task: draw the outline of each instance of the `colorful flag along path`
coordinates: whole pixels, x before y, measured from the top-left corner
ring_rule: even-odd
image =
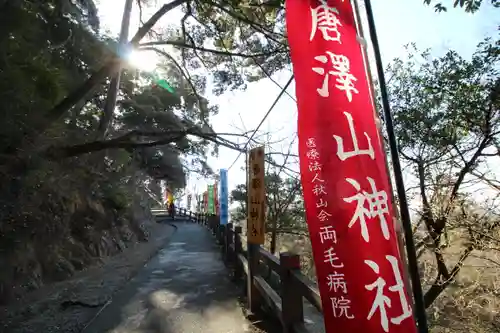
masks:
[[[221,169],[220,172],[220,184],[219,199],[220,209],[219,207],[220,215],[220,224],[225,226],[228,222],[228,178],[227,173],[228,173],[226,169]]]
[[[338,0],[286,0],[286,16],[288,37],[296,84],[296,92],[298,107],[298,131],[300,166],[307,220],[323,308],[324,320],[327,333],[339,331],[380,333],[384,332],[407,333],[416,332],[409,296],[403,282],[402,273],[403,269],[392,219],[393,209],[390,199],[389,181],[382,148],[379,141],[361,48],[358,40],[353,10],[350,1]]]
[[[214,209],[215,215],[219,216],[220,212],[219,211],[219,204],[218,187],[218,183],[217,180],[213,186],[214,207]]]
[[[215,214],[215,210],[214,193],[214,185],[207,185],[208,201],[208,213],[211,214]]]
[[[203,213],[207,214],[208,212],[208,191],[205,191],[203,194]]]
[[[154,82],[152,86],[154,87],[158,86],[168,91],[173,94],[176,92],[174,90],[165,79],[161,79],[156,75],[155,74]]]

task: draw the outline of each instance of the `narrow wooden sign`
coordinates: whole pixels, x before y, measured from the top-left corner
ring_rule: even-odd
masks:
[[[264,168],[264,147],[262,146],[250,150],[248,159],[249,163],[247,170],[248,174],[248,203],[247,232],[247,237],[248,243],[255,244],[264,244],[265,238],[265,197]]]

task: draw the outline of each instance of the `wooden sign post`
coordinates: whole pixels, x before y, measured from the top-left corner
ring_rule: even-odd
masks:
[[[264,160],[264,147],[262,146],[250,150],[249,156],[248,175],[248,195],[247,238],[249,244],[264,244],[265,238],[265,205]]]

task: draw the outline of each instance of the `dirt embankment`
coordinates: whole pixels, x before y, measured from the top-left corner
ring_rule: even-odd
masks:
[[[174,227],[166,223],[159,224],[148,222],[142,226],[149,237],[148,242],[136,242],[115,255],[106,257],[99,262],[77,273],[67,280],[44,286],[32,292],[25,295],[18,301],[0,308],[0,331],[7,333],[23,333],[80,332],[91,319],[112,299],[112,295],[124,285],[158,250],[164,246],[171,234],[175,231]]]

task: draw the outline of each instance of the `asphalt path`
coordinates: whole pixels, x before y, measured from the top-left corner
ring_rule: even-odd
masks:
[[[251,332],[251,325],[244,316],[238,302],[239,288],[229,280],[229,274],[222,261],[220,251],[209,231],[202,226],[190,222],[176,221],[174,225],[177,229],[171,237],[168,243],[126,286],[114,296],[112,300],[85,329],[83,333],[226,333],[240,333]]]

